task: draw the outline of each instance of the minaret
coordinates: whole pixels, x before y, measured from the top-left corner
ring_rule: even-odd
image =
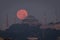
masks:
[[[55,8],[55,24],[57,21],[57,8]]]
[[[14,17],[14,25],[16,22],[16,17]]]
[[[8,12],[6,15],[6,27],[8,27]]]
[[[47,23],[47,14],[45,12],[44,14],[41,21],[42,25],[43,26],[40,28],[45,29],[48,27],[46,27]]]

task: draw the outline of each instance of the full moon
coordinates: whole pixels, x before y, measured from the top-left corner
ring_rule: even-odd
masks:
[[[28,15],[28,14],[27,10],[23,9],[21,9],[17,11],[17,18],[21,20],[25,19]]]

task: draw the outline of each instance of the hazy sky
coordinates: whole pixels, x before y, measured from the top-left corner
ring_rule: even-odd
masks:
[[[44,16],[46,16],[46,21],[47,19],[46,23],[55,22],[56,21],[55,18],[56,20],[55,15],[57,17],[57,21],[60,21],[60,1],[58,0],[0,0],[0,24],[6,24],[6,15],[8,12],[8,21],[9,25],[13,24],[15,20],[15,16],[17,19],[16,14],[16,13],[19,9],[23,9],[23,8],[27,10],[29,15],[35,16],[40,22],[44,19]],[[17,22],[19,22],[18,18],[16,21]]]

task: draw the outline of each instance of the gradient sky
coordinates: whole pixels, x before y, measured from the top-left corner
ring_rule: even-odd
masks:
[[[42,19],[44,21],[43,18],[44,20],[44,16],[46,16],[46,20],[48,21],[45,21],[46,25],[47,24],[51,22],[56,22],[56,20],[55,19],[57,18],[58,23],[60,20],[60,1],[58,0],[0,0],[0,25],[3,24],[5,25],[6,23],[6,14],[8,14],[8,21],[9,25],[13,24],[15,22],[15,18],[18,20],[16,20],[16,22],[19,22],[21,20],[17,19],[16,15],[16,12],[20,9],[26,9],[27,10],[29,15],[35,16],[41,23]],[[56,18],[54,17],[56,16]]]

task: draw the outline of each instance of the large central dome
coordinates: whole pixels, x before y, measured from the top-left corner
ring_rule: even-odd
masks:
[[[38,21],[34,16],[30,15],[26,17],[27,18],[22,21],[24,22],[38,22]]]

